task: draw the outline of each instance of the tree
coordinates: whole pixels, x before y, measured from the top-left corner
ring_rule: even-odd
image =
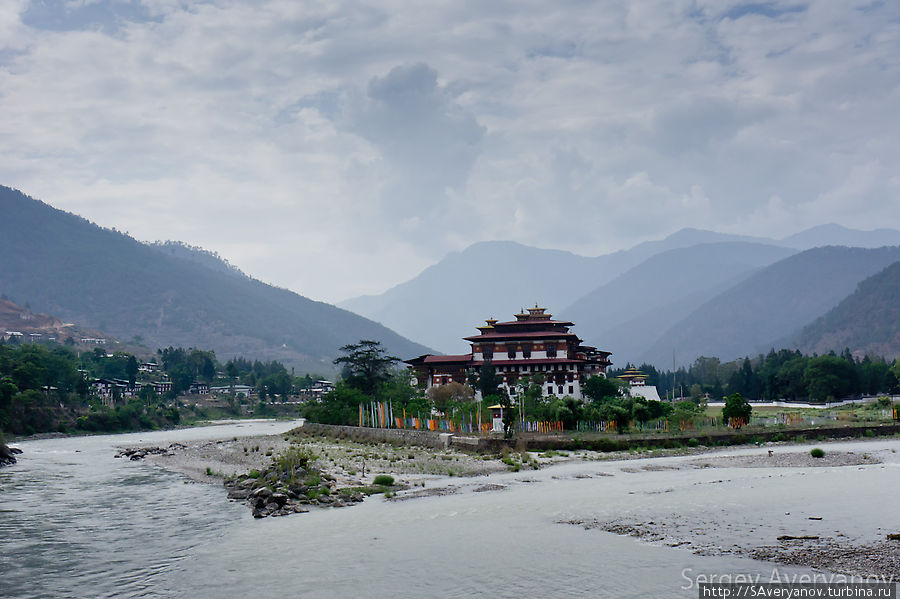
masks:
[[[810,397],[818,400],[839,399],[851,393],[855,373],[852,365],[845,359],[832,355],[826,355],[810,359],[803,376]]]
[[[604,376],[595,376],[590,377],[584,381],[583,388],[583,394],[589,398],[594,403],[598,405],[614,400],[620,396],[620,387],[612,380]]]
[[[480,368],[476,383],[481,393],[483,398],[491,396],[497,395],[502,379],[496,374],[496,370],[491,361],[492,360],[486,359]]]
[[[439,412],[446,413],[453,402],[466,402],[471,401],[474,397],[474,390],[467,385],[455,382],[452,382],[447,384],[432,386],[428,391],[427,395]],[[408,383],[405,386],[410,387]]]
[[[390,379],[395,363],[400,362],[399,358],[387,354],[380,342],[371,340],[361,340],[355,344],[347,344],[339,349],[347,355],[336,358],[333,363],[343,365],[342,376],[348,384],[369,396],[373,396],[379,384]]]
[[[727,423],[733,418],[738,420],[738,422],[748,422],[752,411],[752,407],[747,399],[746,399],[739,393],[735,393],[725,397],[725,404],[722,411],[723,418]],[[736,427],[740,429],[740,424]]]
[[[138,364],[136,359],[134,355],[129,355],[126,362],[126,368],[125,368],[129,383],[129,387],[133,389],[135,387],[136,379],[138,371]]]

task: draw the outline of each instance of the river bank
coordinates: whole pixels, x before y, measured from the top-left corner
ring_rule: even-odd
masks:
[[[662,497],[677,493],[678,477],[694,478],[693,473],[703,473],[703,480],[691,484],[727,489],[748,475],[757,489],[765,490],[765,480],[802,477],[813,472],[846,472],[897,465],[898,441],[821,442],[826,454],[821,459],[810,455],[810,446],[782,444],[737,447],[726,450],[702,448],[605,453],[591,451],[505,452],[501,454],[477,455],[449,448],[445,450],[383,443],[370,444],[303,434],[301,429],[283,434],[209,440],[190,444],[156,455],[147,455],[147,461],[188,476],[195,481],[216,484],[254,470],[264,471],[277,456],[294,446],[318,455],[317,466],[335,489],[371,487],[377,475],[392,475],[397,485],[386,500],[400,502],[431,497],[500,491],[518,486],[560,480],[624,477],[630,482],[626,496],[646,495]],[[900,542],[886,538],[894,530],[858,530],[847,519],[817,515],[809,510],[772,513],[780,501],[773,495],[759,512],[750,504],[738,511],[732,498],[728,509],[698,510],[693,508],[665,511],[666,501],[657,501],[639,518],[627,503],[601,516],[562,519],[557,522],[632,537],[654,545],[679,548],[699,556],[739,556],[784,565],[801,566],[859,577],[900,575]],[[581,466],[604,465],[603,472],[566,474]],[[664,475],[667,487],[640,490],[658,483]],[[852,497],[852,487],[838,490]]]

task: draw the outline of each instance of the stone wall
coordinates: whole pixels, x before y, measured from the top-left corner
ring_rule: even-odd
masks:
[[[301,427],[303,432],[314,435],[318,434],[336,438],[342,438],[364,442],[381,442],[416,445],[440,449],[447,449],[450,445],[452,434],[433,431],[425,431],[401,429],[361,428],[363,427],[330,425],[306,422]]]

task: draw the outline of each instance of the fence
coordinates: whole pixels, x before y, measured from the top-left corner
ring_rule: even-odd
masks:
[[[360,404],[358,426],[370,428],[391,428],[417,430],[442,431],[457,433],[490,433],[493,429],[493,423],[481,421],[482,415],[480,411],[473,416],[463,415],[452,418],[409,416],[404,411],[396,415],[390,402],[372,402],[368,405]],[[813,415],[796,413],[779,413],[772,415],[753,415],[748,419],[732,418],[726,423],[729,429],[739,429],[745,426],[811,425],[828,420],[837,421],[850,421],[855,419],[854,413],[846,410],[821,412]],[[626,427],[634,431],[663,432],[677,431],[682,432],[726,425],[719,417],[700,417],[676,422],[664,419],[641,423],[633,421]],[[517,425],[517,431],[539,434],[561,432],[568,430],[562,421],[520,421]],[[582,432],[600,432],[611,433],[619,431],[614,421],[578,421],[571,430]],[[880,416],[884,419],[900,420],[897,408],[880,410]]]

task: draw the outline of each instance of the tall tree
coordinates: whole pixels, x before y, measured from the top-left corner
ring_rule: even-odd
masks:
[[[394,365],[401,359],[386,354],[386,350],[382,347],[380,342],[371,340],[361,340],[357,343],[345,345],[339,349],[345,354],[337,358],[332,362],[343,365],[342,376],[348,384],[370,396],[374,395],[379,384],[390,379]]]

